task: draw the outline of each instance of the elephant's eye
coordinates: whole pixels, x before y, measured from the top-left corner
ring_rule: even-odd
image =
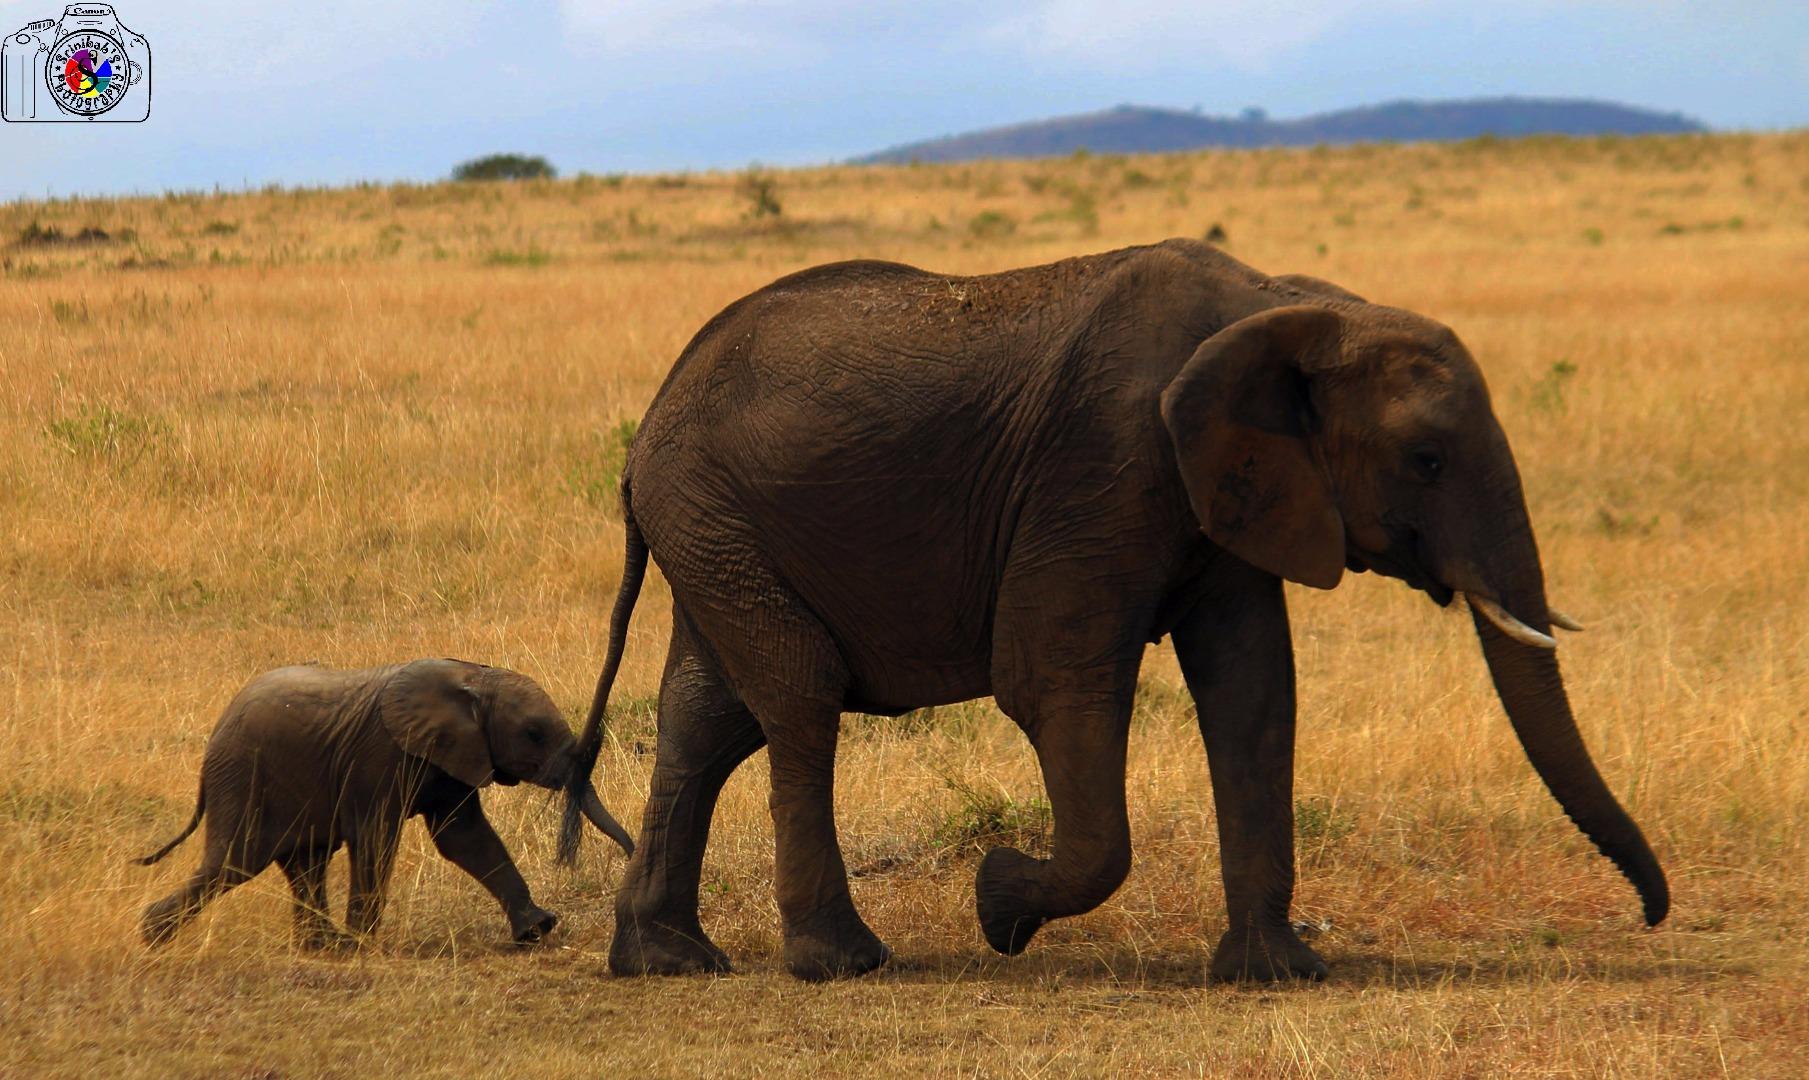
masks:
[[[526,734],[529,740],[537,745],[546,742],[546,733],[545,729],[538,725],[532,725],[527,728]]]
[[[1436,448],[1420,447],[1411,452],[1410,457],[1413,470],[1422,482],[1431,483],[1440,475],[1444,466],[1443,456]]]

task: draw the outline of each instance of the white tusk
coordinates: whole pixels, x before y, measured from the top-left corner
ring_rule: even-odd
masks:
[[[1495,602],[1469,593],[1464,593],[1465,600],[1471,608],[1484,616],[1507,636],[1526,645],[1549,650],[1557,647],[1554,639],[1527,626]]]
[[[1548,608],[1548,615],[1553,626],[1571,632],[1583,632],[1585,628],[1573,618],[1558,610]]]

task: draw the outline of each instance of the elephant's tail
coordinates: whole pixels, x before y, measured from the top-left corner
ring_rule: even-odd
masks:
[[[575,861],[582,828],[583,799],[603,741],[607,702],[623,656],[630,619],[644,578],[649,550],[628,506],[627,489],[624,484],[625,562],[617,597],[611,618],[607,656],[598,680],[589,713],[578,744],[576,763],[568,779],[565,804],[558,843],[558,860],[568,865]]]
[[[137,865],[152,865],[165,857],[194,833],[202,820],[205,801],[205,784],[198,791],[196,804],[192,817],[182,831],[153,853],[130,861]]]

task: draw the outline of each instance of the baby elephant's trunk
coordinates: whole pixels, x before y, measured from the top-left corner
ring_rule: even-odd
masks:
[[[620,846],[626,855],[633,856],[634,844],[628,833],[613,817],[602,804],[592,784],[588,781],[583,784],[580,807],[584,815],[592,824]]]
[[[624,854],[635,854],[635,841],[597,797],[597,789],[587,776],[578,781],[572,773],[581,768],[576,746],[569,753],[561,755],[546,764],[546,771],[538,775],[534,782],[553,791],[571,791],[577,788],[577,807],[597,830],[620,845]]]
[[[580,768],[578,751],[575,746],[570,753],[554,758],[534,783],[555,791],[568,790],[576,786],[578,808],[585,819],[621,847],[626,854],[632,856],[634,845],[629,834],[604,806],[591,781],[586,777],[574,784],[574,770]]]

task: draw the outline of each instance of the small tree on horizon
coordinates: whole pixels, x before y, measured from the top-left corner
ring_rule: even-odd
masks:
[[[778,196],[778,187],[775,179],[756,165],[744,172],[738,186],[739,194],[749,203],[744,215],[748,220],[757,221],[769,218],[778,218],[782,213],[782,205]]]
[[[552,179],[556,177],[556,171],[544,157],[501,152],[470,160],[457,166],[452,173],[452,180],[461,181]]]

